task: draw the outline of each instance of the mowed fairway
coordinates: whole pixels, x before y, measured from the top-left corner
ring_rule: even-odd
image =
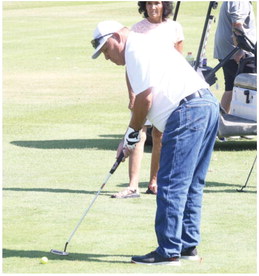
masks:
[[[110,195],[128,186],[128,162],[122,163],[107,184],[68,246],[69,257],[59,257],[48,252],[53,248],[63,250],[66,241],[101,185],[115,160],[117,146],[125,131],[130,118],[124,68],[115,66],[101,57],[95,61],[90,58],[93,51],[90,43],[95,26],[100,20],[115,19],[128,26],[141,20],[136,2],[41,2],[5,1],[3,5],[3,127],[2,244],[3,248],[2,269],[4,273],[169,273],[256,273],[256,165],[244,193],[239,193],[235,190],[244,184],[256,154],[256,140],[235,140],[224,143],[217,142],[208,174],[204,197],[202,224],[202,240],[198,250],[203,259],[202,263],[182,262],[182,267],[132,265],[130,261],[132,255],[145,254],[155,249],[157,245],[154,227],[156,204],[155,196],[145,194],[149,175],[151,148],[146,146],[140,177],[141,198],[122,200],[111,199]],[[189,50],[196,54],[209,2],[184,2],[180,8],[179,21],[183,26],[185,37],[185,55]],[[216,65],[217,61],[213,59],[213,39],[217,24],[213,24],[207,48],[207,55],[210,67]],[[221,70],[217,75],[219,79],[219,91],[212,87],[219,100],[224,89]],[[39,264],[42,256],[50,258],[48,264]],[[219,8],[212,14],[218,15]]]

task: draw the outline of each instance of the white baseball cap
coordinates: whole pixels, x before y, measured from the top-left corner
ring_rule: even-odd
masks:
[[[102,47],[105,43],[113,34],[114,33],[118,31],[124,27],[123,25],[116,21],[101,21],[97,26],[93,34],[94,39],[91,42],[93,46],[95,49],[94,53],[92,56],[93,59],[95,59],[100,55],[101,51],[100,51]]]

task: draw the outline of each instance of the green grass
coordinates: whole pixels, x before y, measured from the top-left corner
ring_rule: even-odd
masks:
[[[92,50],[90,42],[96,23],[101,20],[115,19],[129,26],[142,19],[137,11],[135,2],[33,2],[3,2],[3,168],[2,241],[3,251],[2,268],[4,273],[184,273],[256,273],[256,166],[244,194],[235,191],[244,184],[256,154],[256,138],[251,141],[237,139],[226,143],[216,143],[208,175],[204,196],[202,227],[202,241],[198,249],[204,260],[201,264],[184,262],[181,267],[149,267],[129,264],[131,256],[137,254],[145,254],[157,246],[154,230],[154,219],[156,206],[155,197],[145,194],[149,173],[151,149],[147,146],[142,164],[140,180],[141,198],[129,200],[111,200],[110,195],[128,185],[127,163],[120,165],[97,200],[70,243],[68,249],[70,256],[63,258],[49,254],[51,248],[62,250],[67,239],[102,183],[115,160],[115,151],[129,120],[128,101],[123,67],[117,67],[101,58],[95,61],[91,59]],[[191,50],[196,55],[207,8],[207,2],[182,2],[179,17],[185,33],[185,53]],[[207,50],[209,65],[213,66],[218,63],[213,58],[213,36],[217,27],[213,24]],[[222,72],[218,72],[220,90],[212,89],[219,99],[222,95],[223,89]],[[39,261],[42,256],[49,257],[49,263],[43,266]],[[218,8],[213,14],[218,15]]]

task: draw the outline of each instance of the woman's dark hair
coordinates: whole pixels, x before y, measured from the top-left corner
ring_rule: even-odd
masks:
[[[163,20],[173,14],[173,2],[171,1],[161,1],[163,6],[163,14],[162,16]],[[140,14],[144,13],[144,17],[147,18],[148,18],[148,14],[146,9],[146,5],[147,1],[138,1],[139,10],[138,8],[138,10]]]

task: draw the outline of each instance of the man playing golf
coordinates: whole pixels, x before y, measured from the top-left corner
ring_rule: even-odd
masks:
[[[131,119],[124,137],[123,145],[118,147],[124,152],[125,159],[133,151],[136,144],[139,140],[139,131],[148,118],[163,135],[158,180],[157,205],[155,227],[158,243],[158,247],[152,252],[142,256],[133,256],[131,262],[145,264],[159,264],[180,265],[180,258],[190,259],[194,260],[199,259],[196,247],[200,241],[200,224],[203,189],[205,184],[205,180],[218,128],[219,107],[216,99],[211,93],[206,82],[200,77],[179,52],[174,49],[171,44],[167,43],[167,35],[161,33],[158,37],[153,35],[134,33],[116,21],[105,21],[99,23],[95,29],[92,44],[95,49],[92,59],[97,58],[102,52],[107,59],[118,65],[125,65],[130,84],[136,96]]]

